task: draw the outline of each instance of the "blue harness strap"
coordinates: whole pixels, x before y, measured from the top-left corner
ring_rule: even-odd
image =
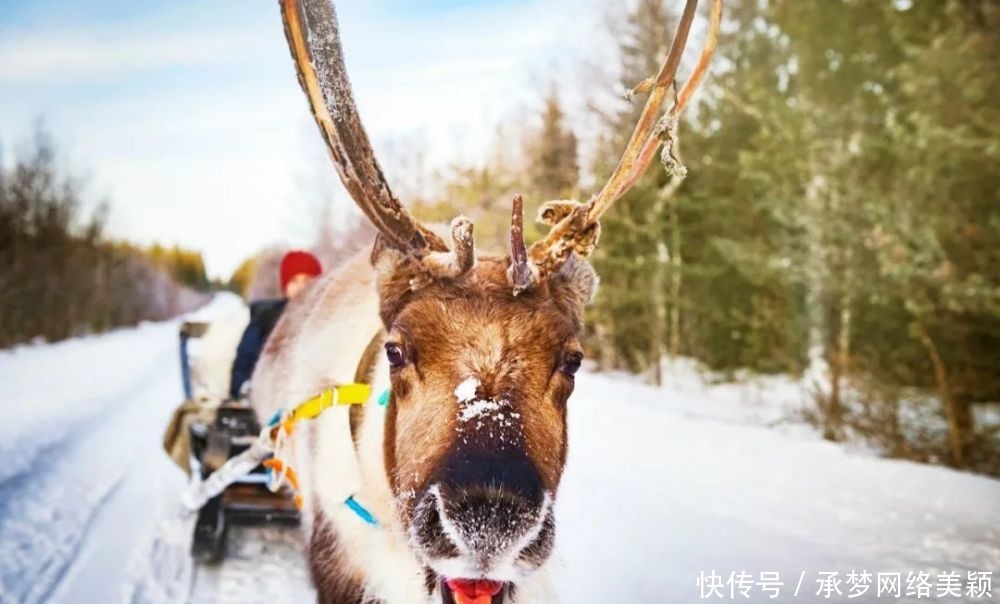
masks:
[[[378,522],[370,512],[362,505],[352,495],[345,500],[345,504],[359,517],[365,522],[373,526],[379,526]]]

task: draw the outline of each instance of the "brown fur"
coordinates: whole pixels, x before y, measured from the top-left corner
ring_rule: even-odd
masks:
[[[317,604],[362,604],[364,600],[364,586],[361,578],[349,576],[343,572],[346,567],[340,560],[342,553],[338,544],[336,533],[322,512],[319,506],[315,506],[317,510],[309,545],[309,558],[310,570],[317,593]]]
[[[470,374],[480,380],[479,398],[508,400],[520,416],[519,425],[504,443],[523,448],[540,472],[546,490],[556,491],[566,457],[566,401],[572,391],[573,379],[559,370],[565,353],[579,348],[576,336],[582,324],[583,309],[597,281],[588,265],[571,261],[561,273],[539,287],[515,296],[507,280],[507,258],[481,257],[475,267],[458,278],[421,281],[420,267],[389,249],[375,253],[382,318],[388,332],[387,341],[400,344],[410,362],[392,375],[393,404],[387,417],[384,447],[386,470],[395,493],[425,488],[433,471],[463,428],[457,422],[455,386]],[[415,280],[422,285],[414,290]]]

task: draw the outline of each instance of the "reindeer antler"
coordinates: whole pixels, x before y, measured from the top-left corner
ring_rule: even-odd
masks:
[[[431,277],[453,277],[468,271],[475,263],[471,221],[460,216],[452,224],[453,247],[451,251],[440,238],[412,217],[391,190],[383,174],[357,112],[345,66],[335,9],[329,0],[280,0],[286,35],[302,87],[340,177],[354,201],[375,226],[384,242],[412,257],[419,259]],[[677,119],[705,75],[716,45],[720,25],[722,0],[712,0],[710,23],[706,42],[693,73],[677,95],[672,108],[661,118],[657,119],[667,93],[673,84],[699,0],[687,0],[671,49],[658,74],[638,84],[632,91],[650,93],[643,112],[616,168],[600,192],[587,203],[551,202],[543,206],[543,215],[552,228],[545,238],[524,249],[521,198],[515,198],[511,229],[512,258],[508,275],[516,294],[557,272],[573,252],[585,257],[592,252],[600,236],[599,218],[643,175],[657,149],[665,142],[664,161],[682,178],[684,168],[676,164],[671,149]]]
[[[512,206],[512,215],[510,233],[510,247],[511,259],[508,271],[508,278],[516,295],[530,287],[537,277],[531,265],[528,261],[523,229],[523,200],[520,194],[514,196]]]
[[[585,204],[573,204],[563,201],[546,203],[541,210],[544,221],[553,225],[547,236],[533,244],[528,252],[536,280],[542,280],[553,274],[566,262],[572,251],[584,256],[589,255],[596,245],[599,234],[599,218],[633,186],[646,170],[658,148],[664,143],[664,162],[681,178],[686,172],[672,157],[673,131],[680,115],[705,75],[716,47],[722,14],[722,0],[712,0],[709,28],[704,46],[692,74],[676,97],[673,106],[662,118],[657,119],[669,89],[675,85],[675,75],[685,48],[699,0],[687,0],[686,4],[669,52],[657,75],[641,82],[632,89],[633,93],[648,92],[649,96],[631,137],[616,168],[600,191]],[[511,283],[518,292],[531,286]]]
[[[471,222],[461,217],[453,223],[452,235],[455,242],[451,252],[440,238],[413,218],[392,192],[382,172],[356,108],[344,61],[335,7],[329,0],[280,0],[287,41],[297,70],[299,80],[341,180],[355,202],[389,245],[423,261],[429,273],[435,276],[456,276],[472,267],[474,258]]]

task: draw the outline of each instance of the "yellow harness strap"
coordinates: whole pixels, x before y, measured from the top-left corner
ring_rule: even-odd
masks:
[[[368,399],[371,393],[371,388],[368,384],[352,383],[325,390],[316,396],[301,403],[292,410],[289,418],[294,422],[303,419],[311,419],[315,418],[328,408],[335,405],[349,405],[364,404]]]
[[[283,480],[287,480],[294,491],[298,491],[298,480],[294,469],[285,461],[279,458],[285,438],[292,436],[296,422],[316,418],[329,408],[336,405],[360,405],[366,403],[371,394],[371,388],[368,384],[358,383],[351,383],[325,390],[298,405],[289,412],[282,413],[279,411],[269,424],[270,440],[274,456],[262,464],[276,473],[276,479],[269,482],[269,489],[276,492]],[[296,507],[302,509],[302,497],[296,492],[294,499]]]
[[[287,434],[291,434],[294,428],[294,424],[301,420],[314,419],[331,406],[338,405],[358,405],[366,403],[371,393],[371,386],[363,383],[351,383],[322,391],[317,395],[299,404],[283,418],[281,425]]]

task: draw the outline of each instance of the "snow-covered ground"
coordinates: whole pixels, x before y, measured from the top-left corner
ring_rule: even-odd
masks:
[[[161,436],[172,410],[182,398],[177,349],[179,319],[48,345],[23,346],[0,352],[0,382],[4,398],[0,407],[0,554],[0,603],[107,603],[120,601],[129,561],[142,537],[151,532],[163,506],[170,506],[186,479],[162,452]],[[240,304],[238,297],[221,296],[196,314],[210,317]]]
[[[850,571],[928,573],[933,584],[941,572],[1000,571],[1000,482],[942,468],[881,459],[819,440],[806,429],[771,429],[733,420],[741,415],[734,405],[743,400],[752,416],[769,416],[767,394],[756,391],[740,397],[737,387],[657,389],[595,375],[580,378],[572,404],[570,461],[560,495],[559,526],[563,554],[562,591],[567,602],[678,602],[698,599],[701,593],[696,583],[702,572],[716,571],[726,581],[732,572],[746,571],[758,580],[761,572],[779,572],[788,589],[777,601],[823,601],[816,594],[821,572],[838,572],[842,581]],[[797,598],[791,595],[804,570],[805,576]],[[778,388],[777,398],[791,396],[789,388]],[[765,599],[756,587],[753,599]]]
[[[571,452],[557,509],[559,553],[554,573],[564,603],[651,603],[696,601],[715,575],[725,600],[730,600],[731,573],[747,572],[752,602],[769,599],[760,584],[761,573],[778,572],[778,602],[859,601],[978,601],[965,592],[969,570],[1000,573],[1000,482],[942,468],[883,459],[821,441],[807,427],[779,422],[801,402],[797,384],[776,377],[747,384],[706,386],[690,365],[678,364],[668,376],[668,385],[657,390],[626,376],[580,375],[570,409]],[[167,418],[181,397],[176,354],[177,320],[51,345],[28,346],[0,353],[0,380],[4,394],[0,417],[0,603],[68,602],[164,602],[223,603],[308,601],[311,593],[296,530],[239,528],[231,537],[231,557],[218,568],[195,568],[186,557],[184,538],[190,528],[176,514],[184,477],[161,452],[160,439]],[[901,598],[876,595],[876,584],[863,597],[849,598],[849,572],[901,573]],[[941,573],[960,572],[962,596],[939,596]],[[837,572],[837,589],[829,600],[817,594],[822,572]],[[232,307],[236,299],[222,296],[201,313],[208,316]],[[921,573],[927,573],[930,597],[918,597]],[[1000,589],[995,589],[980,601],[1000,601]],[[913,594],[907,598],[907,574],[913,573]]]

